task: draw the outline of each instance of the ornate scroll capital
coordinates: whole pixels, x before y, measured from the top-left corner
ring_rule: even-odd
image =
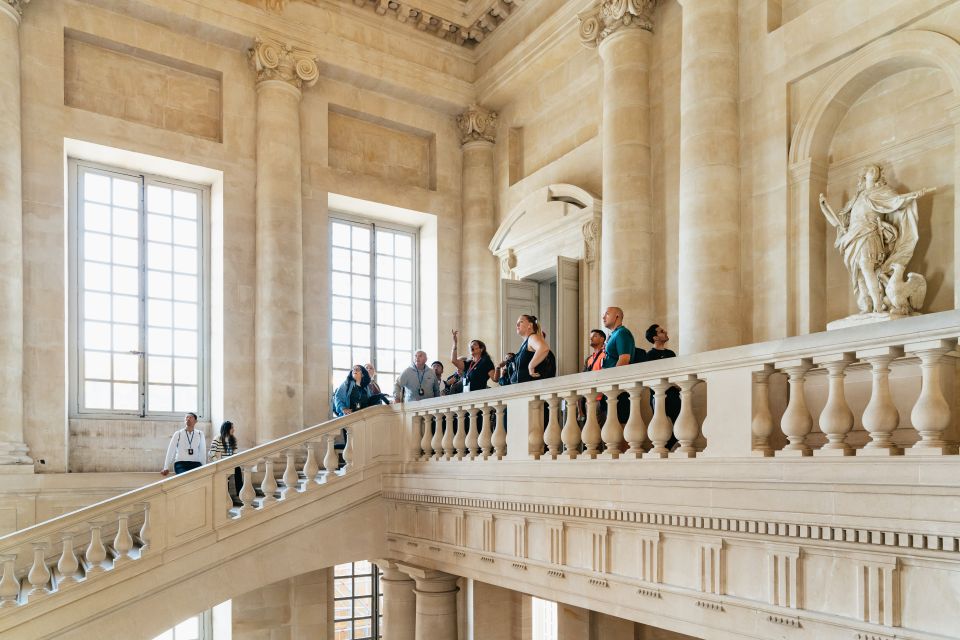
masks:
[[[248,53],[252,64],[255,70],[257,82],[272,80],[282,80],[299,89],[305,86],[311,86],[318,80],[319,72],[317,64],[318,56],[310,52],[270,38],[256,37],[255,45]]]
[[[5,5],[10,8],[11,8],[14,14],[13,18],[17,20],[19,16],[22,16],[24,6],[30,2],[30,0],[0,0],[0,5]]]
[[[622,29],[631,28],[638,28],[652,32],[654,27],[653,20],[653,14],[659,0],[601,0],[596,6],[589,10],[579,14],[579,33],[582,43],[589,48],[597,47],[608,36]]]
[[[497,113],[476,105],[471,105],[467,110],[457,116],[457,122],[461,135],[462,144],[474,141],[485,141],[493,143],[495,141],[497,124]]]

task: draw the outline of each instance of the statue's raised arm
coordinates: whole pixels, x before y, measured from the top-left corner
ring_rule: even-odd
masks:
[[[840,219],[830,206],[826,199],[825,195],[822,192],[819,196],[819,202],[821,210],[829,223],[834,227],[843,227]]]

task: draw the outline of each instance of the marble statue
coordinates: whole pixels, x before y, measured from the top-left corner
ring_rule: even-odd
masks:
[[[935,189],[929,188],[900,195],[886,183],[882,167],[872,164],[863,168],[860,174],[855,195],[840,211],[834,211],[821,193],[819,199],[821,210],[828,221],[837,231],[835,245],[840,252],[850,275],[860,314],[851,317],[843,326],[848,326],[858,320],[878,320],[919,314],[926,292],[926,280],[921,274],[910,273],[904,278],[905,267],[912,257],[918,240],[918,220],[917,199]]]

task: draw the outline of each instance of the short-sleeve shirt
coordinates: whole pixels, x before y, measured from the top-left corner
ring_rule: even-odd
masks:
[[[620,355],[628,354],[632,362],[635,349],[635,341],[631,332],[623,325],[614,330],[608,338],[605,346],[606,354],[603,364],[603,368],[611,368],[615,367]]]
[[[474,391],[486,389],[489,379],[489,374],[495,367],[491,359],[488,355],[484,355],[475,363],[472,359],[464,361],[464,390]]]

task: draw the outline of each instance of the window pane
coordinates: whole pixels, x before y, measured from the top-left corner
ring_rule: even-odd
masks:
[[[173,276],[174,290],[174,299],[179,301],[196,302],[198,297],[198,281],[196,276],[176,274]]]
[[[131,238],[135,238],[139,237],[139,213],[137,210],[118,208],[113,208],[113,234],[124,236]]]
[[[331,255],[332,260],[331,262],[333,270],[344,271],[350,271],[352,265],[351,260],[351,253],[348,249],[333,247]]]
[[[388,256],[377,255],[377,276],[383,278],[394,278],[394,259]]]
[[[412,264],[411,260],[397,258],[395,261],[395,277],[402,280],[409,281],[412,279]]]
[[[171,256],[171,245],[163,243],[149,242],[147,250],[148,255],[147,264],[148,268],[163,271],[169,271],[173,269],[173,264]]]
[[[370,303],[365,300],[354,299],[352,302],[352,320],[360,322],[370,322]]]
[[[358,561],[354,563],[354,575],[365,575],[371,573],[372,566],[370,562],[365,560],[363,561]]]
[[[139,358],[137,355],[116,353],[113,356],[113,378],[116,380],[139,382]]]
[[[335,576],[348,576],[352,574],[352,563],[345,563],[343,564],[335,565]]]
[[[104,205],[89,203],[85,203],[84,208],[84,229],[88,231],[97,231],[110,234],[111,228],[110,208]]]
[[[331,236],[333,245],[339,247],[350,247],[350,226],[342,223],[333,223],[332,226]]]
[[[151,354],[148,358],[148,376],[151,383],[155,382],[160,383],[168,383],[172,382],[172,358],[157,356]]]
[[[87,350],[84,355],[84,374],[85,378],[108,379],[111,377],[111,359],[109,353],[91,351]]]
[[[332,347],[332,364],[334,368],[341,369],[349,369],[353,364],[350,357],[351,351],[349,347],[337,346]]]
[[[398,304],[395,308],[395,324],[399,327],[412,327],[412,310],[411,306]]]
[[[357,250],[368,251],[370,250],[370,233],[369,229],[362,227],[354,226],[352,229],[352,248]]]
[[[99,261],[111,261],[111,249],[110,236],[98,233],[84,232],[84,256],[90,259],[95,259]]]
[[[335,321],[332,324],[332,343],[345,345],[350,344],[351,331],[351,327],[350,323]]]
[[[175,634],[176,640],[199,640],[199,615],[179,623],[175,628]]]
[[[352,623],[349,621],[335,622],[335,633],[334,640],[353,640],[352,631]]]
[[[128,238],[116,237],[112,238],[113,252],[112,256],[114,264],[126,265],[136,267],[139,265],[139,245],[136,240]]]
[[[167,243],[172,241],[172,218],[160,215],[151,214],[147,216],[147,238],[152,241],[159,242],[163,242]]]
[[[113,321],[134,324],[139,323],[139,298],[132,296],[122,296],[116,295],[112,297],[113,313]]]
[[[413,347],[411,337],[412,332],[408,329],[399,328],[395,331],[396,345],[396,349],[408,350],[412,350]]]
[[[372,584],[372,578],[368,576],[366,577],[361,577],[355,578],[354,587],[354,596],[368,596],[371,594]],[[369,607],[369,599],[365,599],[368,607]],[[369,612],[365,614],[356,614],[359,615],[369,615]],[[357,603],[362,602],[358,598]]]
[[[394,325],[394,308],[392,304],[378,302],[376,307],[377,311],[377,323],[381,325]]]
[[[378,347],[389,349],[394,349],[394,330],[390,327],[378,326],[376,330],[376,343]]]
[[[364,620],[359,620],[355,622],[354,631],[354,639],[361,640],[371,638],[372,628],[371,620],[368,618]],[[367,608],[369,611],[369,606]]]
[[[394,234],[382,231],[378,231],[376,235],[377,251],[378,254],[391,255],[394,253]]]
[[[393,351],[385,350],[377,350],[377,359],[376,366],[379,372],[397,371],[394,364],[394,358]],[[385,388],[381,386],[382,389]]]
[[[84,288],[89,290],[110,291],[111,281],[111,271],[108,265],[91,262],[88,261],[84,263]]]
[[[412,237],[405,235],[395,235],[395,255],[399,257],[412,258]]]
[[[343,600],[335,600],[335,619],[341,619],[350,618],[352,614],[352,600],[348,599]]]
[[[139,328],[135,325],[113,324],[113,342],[112,347],[114,351],[121,352],[135,351],[139,350]]]
[[[363,365],[367,363],[371,362],[370,356],[370,352],[369,348],[362,348],[354,347],[352,351],[352,362]]]
[[[332,291],[334,295],[349,296],[350,294],[350,276],[347,274],[334,272],[332,275]]]
[[[173,636],[173,631],[174,630],[170,629],[159,635],[152,640],[175,640]]]
[[[332,317],[336,320],[350,320],[351,305],[350,298],[334,296],[332,300]]]
[[[174,305],[174,327],[181,329],[189,329],[196,330],[198,326],[198,305],[185,302],[176,302]]]
[[[110,204],[111,198],[110,179],[105,176],[88,172],[84,174],[83,194],[83,198],[88,201],[100,202]]]
[[[368,298],[370,295],[370,278],[366,276],[354,275],[352,278],[352,296],[359,298]]]
[[[92,320],[101,320],[108,321],[111,319],[110,298],[109,294],[90,292],[86,292],[84,296],[84,305],[83,312],[84,318]]]
[[[352,325],[352,343],[361,346],[370,346],[370,324],[354,323]]]
[[[115,293],[133,295],[139,295],[139,278],[138,269],[133,267],[129,267],[113,266],[112,273],[113,280],[112,285],[112,289]]]
[[[197,250],[192,248],[176,246],[173,250],[173,259],[175,267],[174,270],[181,273],[196,274],[198,270]]]
[[[139,181],[118,178],[114,178],[112,182],[113,190],[113,205],[134,209],[138,208],[139,194]]]
[[[152,271],[148,271],[147,293],[152,298],[161,298],[168,299],[172,297],[172,274],[150,270]]]
[[[84,404],[87,408],[94,409],[111,409],[111,402],[110,383],[106,382],[98,382],[86,381],[84,388]]]
[[[198,207],[198,198],[196,192],[178,191],[173,192],[173,210],[175,216],[193,219],[197,219]]]
[[[149,211],[157,213],[167,214],[171,214],[171,191],[169,188],[152,185],[147,185],[147,207]]]
[[[88,348],[100,350],[111,350],[111,327],[109,323],[85,321],[84,326],[84,331],[83,336],[84,346]]]
[[[390,302],[394,302],[394,285],[393,281],[379,278],[378,277],[376,287],[376,296],[379,301]]]
[[[197,334],[195,331],[183,330],[174,330],[174,355],[180,356],[193,357],[197,357]]]
[[[410,284],[397,282],[396,285],[395,294],[396,302],[407,304],[412,304],[412,288]]]
[[[352,254],[351,270],[355,273],[366,275],[369,275],[370,269],[370,253],[358,251],[353,251]]]
[[[160,355],[172,355],[172,332],[168,329],[149,328],[148,333],[148,337],[147,350],[151,355],[155,354]]]
[[[197,388],[194,386],[176,386],[174,389],[174,410],[178,412],[195,412],[197,409]]]
[[[197,222],[175,218],[173,222],[173,235],[175,244],[190,246],[197,246]]]
[[[151,298],[148,302],[148,322],[150,326],[164,327],[168,327],[172,326],[172,303],[164,300],[157,300]]]
[[[172,399],[172,387],[163,385],[155,385],[151,384],[148,388],[148,410],[152,412],[169,412],[173,410]]]
[[[114,394],[113,409],[119,410],[134,411],[139,410],[139,385],[136,383],[114,383],[113,388]]]

